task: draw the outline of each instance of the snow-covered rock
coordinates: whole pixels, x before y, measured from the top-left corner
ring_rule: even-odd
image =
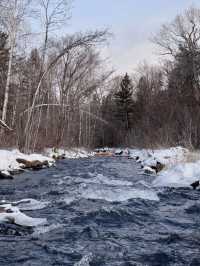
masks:
[[[154,149],[156,150],[144,149],[140,150],[136,149],[131,149],[130,152],[130,157],[136,159],[136,162],[141,163],[143,169],[149,172],[152,170],[148,168],[151,168],[158,173],[165,168],[169,168],[177,164],[178,163],[185,161],[188,154],[189,154],[189,150],[186,149],[181,147],[172,147],[174,148],[162,149]]]
[[[156,171],[149,166],[145,166],[143,169],[145,174],[156,174]]]
[[[200,161],[196,161],[198,162],[190,163],[179,163],[179,164],[172,167],[161,173],[153,182],[153,186],[164,187],[187,187],[191,185],[194,182],[200,179]]]
[[[54,164],[54,160],[51,158],[44,156],[40,154],[33,154],[27,155],[20,152],[18,151],[20,150],[0,150],[0,171],[2,174],[9,175],[14,172],[19,171],[21,170],[21,166],[22,166],[18,161],[17,163],[17,159],[22,159],[28,161],[32,161],[47,162],[48,164],[48,166],[50,166]]]
[[[190,151],[182,147],[171,147],[173,148],[163,149],[154,149],[156,150],[148,149],[130,149],[130,157],[136,158],[138,156],[143,163],[146,161],[148,165],[148,162],[152,163],[152,161],[158,161],[166,165],[172,165],[177,163],[183,161],[186,156],[189,152]]]
[[[0,179],[13,179],[13,176],[6,170],[2,170],[4,171],[0,171]]]
[[[47,220],[43,218],[33,218],[28,216],[24,214],[16,207],[14,207],[10,204],[2,204],[4,205],[0,205],[0,222],[3,223],[14,223],[14,224],[26,227],[35,227],[41,225],[43,225],[47,223]]]

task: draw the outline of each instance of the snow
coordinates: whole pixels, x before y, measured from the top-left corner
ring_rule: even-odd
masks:
[[[45,150],[46,155],[52,158],[55,157],[64,156],[64,158],[73,159],[88,158],[94,156],[94,152],[91,152],[83,148],[76,148],[67,150],[63,149],[51,149],[49,148]]]
[[[150,167],[148,166],[144,166],[143,170],[144,170],[145,173],[152,174],[156,174],[156,171]]]
[[[168,169],[160,174],[153,182],[153,186],[158,187],[187,187],[191,185],[191,183],[196,182],[194,181],[200,180],[200,161],[196,161],[198,162],[190,163],[181,163]]]
[[[137,161],[143,166],[143,170],[150,173],[155,174],[155,171],[150,166],[156,166],[157,162],[162,163],[165,167],[156,177],[152,183],[153,187],[188,187],[194,182],[200,180],[200,160],[194,160],[197,162],[187,162],[189,157],[193,156],[191,152],[185,148],[179,147],[173,147],[168,149],[146,150],[145,149],[141,150],[134,149],[130,150],[131,152],[131,157],[134,158],[140,157]],[[197,155],[196,158],[200,158]]]
[[[186,157],[189,152],[190,151],[182,147],[171,147],[173,148],[163,149],[154,149],[156,150],[148,149],[141,149],[143,150],[135,149],[130,149],[130,157],[133,158],[139,157],[139,160],[143,166],[155,166],[157,162],[159,162],[169,167],[174,165],[185,160]]]
[[[33,154],[27,155],[20,152],[18,151],[20,150],[0,150],[0,171],[6,174],[9,174],[10,171],[16,170],[20,170],[20,164],[15,160],[19,158],[22,159],[24,159],[28,161],[32,161],[37,160],[42,162],[43,161],[48,161],[49,165],[50,166],[54,164],[54,160],[51,158],[44,156],[40,154]]]
[[[0,207],[4,209],[6,211],[0,212],[0,222],[5,223],[3,222],[14,223],[21,226],[30,227],[35,227],[41,225],[43,225],[47,223],[47,220],[44,218],[33,218],[28,216],[24,214],[16,207],[14,207],[10,204],[2,204],[4,205],[0,205]]]

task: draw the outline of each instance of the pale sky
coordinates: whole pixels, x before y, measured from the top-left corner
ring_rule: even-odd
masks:
[[[109,28],[114,35],[113,39],[111,39],[109,47],[104,51],[104,55],[110,57],[109,62],[119,73],[128,72],[132,72],[137,65],[145,60],[150,63],[154,63],[157,61],[156,48],[149,40],[152,35],[157,32],[162,24],[166,22],[170,22],[176,15],[192,5],[200,7],[200,0],[73,0],[72,17],[66,30],[69,34],[78,31],[92,30],[105,28]]]

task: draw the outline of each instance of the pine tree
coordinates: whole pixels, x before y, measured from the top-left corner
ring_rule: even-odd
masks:
[[[116,108],[115,116],[120,125],[125,131],[129,131],[131,129],[132,123],[131,119],[132,121],[133,106],[134,102],[132,97],[133,91],[133,86],[131,81],[127,73],[126,74],[122,80],[120,86],[120,90],[115,93],[114,97]]]

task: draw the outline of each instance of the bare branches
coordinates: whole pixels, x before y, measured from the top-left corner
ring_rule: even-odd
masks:
[[[12,131],[12,130],[5,122],[0,119],[0,127],[1,127],[10,131]]]
[[[180,47],[184,47],[190,50],[195,48],[199,46],[200,44],[200,9],[192,7],[191,7],[183,14],[176,17],[174,21],[168,24],[164,24],[161,28],[159,33],[155,36],[152,39],[153,42],[160,46],[160,47],[163,52],[160,53],[175,56],[179,50]]]
[[[63,27],[69,19],[70,17],[70,0],[38,0],[40,7],[41,21],[44,27],[48,29],[48,31],[54,31],[60,27]]]

